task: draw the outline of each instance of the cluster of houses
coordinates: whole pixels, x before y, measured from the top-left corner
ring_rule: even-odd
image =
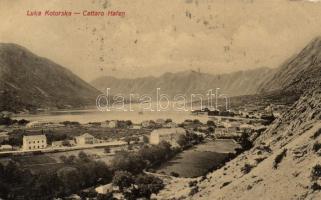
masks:
[[[212,128],[211,133],[217,138],[234,138],[239,136],[244,132],[251,133],[257,129],[259,125],[246,123],[241,119],[218,117],[212,117],[213,121],[213,125],[200,123],[198,120],[185,120],[182,124],[178,125],[170,120],[159,119],[155,120],[146,120],[139,124],[134,124],[130,121],[124,121],[114,120],[102,122],[96,125],[111,128],[123,128],[140,129],[142,128],[151,129],[150,135],[148,135],[150,144],[158,144],[163,141],[169,142],[172,146],[176,146],[178,138],[182,135],[187,133],[185,131],[192,131],[203,135],[209,133],[209,128]],[[84,133],[83,135],[77,136],[70,140],[54,141],[49,145],[53,148],[67,147],[99,144],[107,142],[108,141],[99,139],[88,133]],[[22,150],[26,151],[31,150],[44,149],[48,148],[46,135],[30,135],[28,136],[23,136],[23,141]],[[28,124],[28,127],[32,128],[45,127],[59,127],[64,125],[58,124],[36,121]],[[8,141],[9,137],[8,132],[0,132],[0,144],[7,144],[3,141]],[[0,145],[0,151],[8,151],[14,149],[9,145]]]
[[[101,122],[100,125],[101,127],[116,128],[128,128],[132,129],[151,128],[176,128],[177,126],[178,125],[170,120],[158,119],[156,120],[146,120],[141,123],[137,124],[131,123],[130,121],[126,121],[114,120]]]
[[[63,127],[64,125],[59,123],[55,123],[46,121],[31,121],[33,122],[29,122],[26,126],[26,128],[56,128]]]
[[[55,148],[59,147],[70,146],[77,146],[90,145],[102,143],[105,141],[96,138],[90,134],[89,133],[85,133],[81,135],[74,138],[73,140],[55,141],[52,142],[51,147]],[[45,135],[30,135],[26,136],[23,136],[23,141],[22,150],[26,151],[31,150],[33,150],[44,149],[48,147],[47,143],[47,139]]]

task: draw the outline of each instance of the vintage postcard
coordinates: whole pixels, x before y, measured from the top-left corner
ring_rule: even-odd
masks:
[[[299,199],[316,200],[321,199],[321,0],[46,0],[0,0],[0,200],[148,200],[282,200]]]

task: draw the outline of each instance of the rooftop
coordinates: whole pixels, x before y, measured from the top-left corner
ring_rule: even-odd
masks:
[[[85,133],[77,137],[85,137],[86,138],[91,137],[91,138],[95,136],[92,136],[92,135],[88,133]]]
[[[31,140],[36,139],[46,139],[46,136],[44,135],[30,135],[26,136],[23,136],[23,139]]]

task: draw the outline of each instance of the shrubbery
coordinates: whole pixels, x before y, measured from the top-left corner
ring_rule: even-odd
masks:
[[[254,166],[251,165],[247,163],[241,168],[241,172],[242,170],[243,174],[247,174],[251,171]]]
[[[313,150],[316,152],[318,152],[321,148],[321,143],[317,142],[315,142],[313,146]]]
[[[311,174],[311,179],[314,180],[318,180],[321,176],[321,165],[319,164],[315,165],[312,169]]]
[[[198,186],[196,186],[192,188],[189,194],[189,196],[192,196],[199,192],[199,190]]]
[[[283,159],[286,155],[287,151],[287,149],[283,149],[283,151],[275,157],[274,163],[273,164],[273,168],[276,169],[277,169],[277,168],[279,164]]]
[[[162,180],[156,177],[150,175],[142,174],[135,176],[129,172],[125,171],[116,171],[112,182],[114,186],[118,186],[120,190],[124,194],[125,198],[129,200],[133,199],[144,198],[150,199],[150,198],[153,193],[157,194],[160,190],[164,188],[164,185]]]
[[[321,135],[321,128],[319,129],[313,134],[312,138],[315,139]]]
[[[180,175],[176,172],[170,172],[170,175],[174,177],[179,177]]]
[[[66,165],[66,166],[56,171],[41,172],[41,173],[34,174],[27,170],[23,170],[15,162],[10,162],[6,166],[0,165],[0,198],[7,199],[9,195],[11,199],[21,198],[26,199],[37,199],[41,200],[52,199],[56,197],[64,197],[76,192],[84,188],[95,185],[99,183],[104,184],[110,182],[112,174],[111,172],[104,162],[94,161],[85,154],[81,152],[78,157],[74,156],[68,157],[62,157]]]
[[[177,142],[181,147],[185,149],[194,145],[201,143],[204,139],[203,137],[194,133],[189,132],[184,135],[180,135],[177,141]]]

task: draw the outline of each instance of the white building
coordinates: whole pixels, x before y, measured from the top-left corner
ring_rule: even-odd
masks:
[[[132,129],[138,130],[142,128],[143,127],[139,124],[134,124],[131,126],[131,130]]]
[[[159,125],[163,125],[167,122],[163,119],[158,119],[154,122]]]
[[[113,186],[112,184],[108,184],[106,185],[102,185],[96,188],[95,187],[95,191],[99,194],[106,194],[112,192],[113,192]]]
[[[166,123],[163,127],[168,128],[175,128],[179,126],[174,122],[170,122]]]
[[[4,141],[8,141],[9,139],[9,137],[8,132],[0,132],[0,143],[2,143]]]
[[[143,121],[141,124],[142,128],[151,128],[155,127],[155,122],[151,120],[146,120],[148,121]]]
[[[66,141],[63,140],[61,141],[53,141],[51,145],[53,147],[64,147],[64,143],[65,143],[69,144],[66,146],[75,146],[75,141],[73,140],[64,140]]]
[[[165,141],[169,143],[174,146],[178,145],[177,144],[177,141],[180,136],[186,134],[186,133],[185,129],[181,128],[163,128],[161,129],[157,129],[152,131],[149,140],[151,144],[155,144],[156,145],[163,141]]]
[[[84,145],[97,143],[94,141],[96,141],[95,137],[88,133],[84,133],[83,135],[76,137],[75,136],[76,144],[79,145]]]
[[[0,151],[12,151],[13,149],[14,148],[10,145],[0,145]]]
[[[117,128],[118,126],[118,121],[117,120],[113,120],[109,122],[108,125],[109,128]]]
[[[23,145],[22,149],[25,150],[30,150],[43,149],[47,147],[47,139],[45,135],[32,135],[28,136],[23,136]]]

